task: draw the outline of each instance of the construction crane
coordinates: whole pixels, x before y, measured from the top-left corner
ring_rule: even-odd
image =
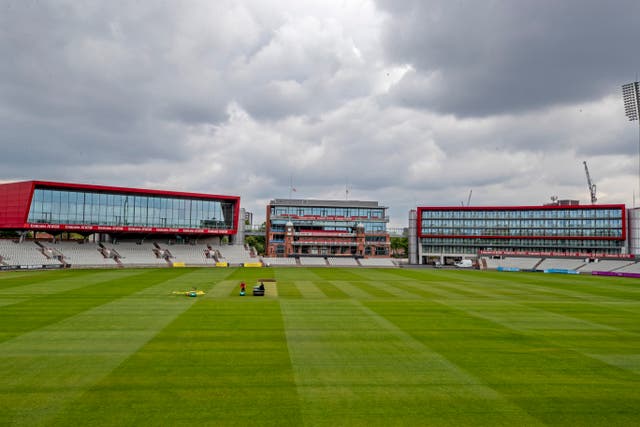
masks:
[[[587,163],[586,161],[583,161],[584,166],[587,180],[588,186],[590,193],[591,204],[595,204],[597,200],[596,193],[596,184],[592,183],[588,168]]]
[[[470,190],[467,200],[466,206],[468,207],[470,204],[470,202],[472,194],[472,190]],[[461,201],[461,206],[465,207],[464,201]]]

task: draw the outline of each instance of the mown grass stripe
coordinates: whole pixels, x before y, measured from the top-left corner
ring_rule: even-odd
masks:
[[[282,299],[283,298],[287,298],[300,299],[304,297],[298,287],[295,285],[295,281],[286,281],[278,279],[277,285],[278,287],[278,297]]]
[[[516,280],[499,282],[495,284],[506,288],[519,289],[526,289],[539,295],[541,292],[546,293],[552,292],[559,298],[566,299],[568,298],[585,301],[606,302],[604,301],[612,302],[627,303],[633,301],[637,301],[638,297],[624,298],[621,299],[617,297],[617,293],[614,287],[610,288],[611,293],[606,295],[600,295],[589,292],[582,286],[575,286],[575,283],[567,283],[560,287],[556,281],[552,284],[541,281],[534,281],[526,278],[522,281]]]
[[[627,314],[630,313],[637,315],[640,311],[640,301],[637,302],[633,301],[626,302],[600,302],[599,305],[614,310],[618,312]]]
[[[357,269],[344,267],[338,268],[313,268],[313,272],[321,279],[327,280],[350,281],[355,281],[363,279],[357,273]]]
[[[157,275],[152,271],[144,272],[132,270],[125,274],[120,273],[116,274],[97,273],[94,277],[87,277],[81,276],[71,283],[53,283],[48,285],[47,294],[39,297],[34,297],[18,303],[4,307],[0,312],[0,343],[27,332],[32,331],[89,309],[109,302],[115,299],[128,295],[155,284]],[[43,282],[36,286],[45,286]],[[56,292],[61,287],[64,291]],[[136,280],[130,279],[136,276]]]
[[[13,298],[0,298],[0,307],[5,306],[16,304],[20,303],[27,300],[29,298],[15,298],[11,297]]]
[[[151,425],[298,426],[302,425],[299,409],[299,400],[288,353],[278,301],[255,298],[221,300],[205,299],[199,300],[175,319],[120,366],[91,387],[60,414],[54,425],[87,425],[102,424],[106,419],[110,425]],[[140,410],[131,411],[132,402],[138,406]]]
[[[417,299],[421,297],[415,293],[409,292],[399,286],[397,282],[393,282],[372,281],[368,283],[369,286],[383,290],[391,295],[396,298],[409,299]]]
[[[6,407],[0,413],[0,425],[33,425],[48,424],[58,411],[84,393],[86,389],[104,377],[151,338],[176,316],[195,303],[194,299],[170,297],[169,290],[178,284],[198,276],[199,272],[165,270],[161,272],[151,271],[138,279],[144,281],[137,286],[147,289],[136,294],[121,294],[118,298],[38,330],[24,334],[0,345],[0,395]],[[154,291],[145,295],[151,285]],[[110,418],[104,417],[103,422]]]
[[[311,281],[301,281],[299,280],[294,282],[295,286],[299,290],[301,295],[305,298],[318,299],[327,299],[327,294],[323,293],[321,289],[315,285],[315,283]]]
[[[446,288],[446,283],[438,281],[434,281],[426,283],[417,281],[408,281],[404,283],[403,282],[403,286],[410,289],[414,289],[420,292],[426,292],[432,295],[436,298],[455,299],[467,299],[469,298],[468,294],[463,294],[450,290],[442,289],[444,284]]]
[[[60,276],[54,276],[47,275],[38,279],[31,283],[27,281],[23,282],[16,286],[0,289],[0,296],[41,297],[46,295],[57,294],[81,288],[88,285],[129,277],[135,275],[142,274],[145,270],[88,270],[79,272],[79,274],[65,274],[65,272]],[[46,280],[39,280],[44,278],[46,276]]]
[[[424,283],[415,281],[409,279],[404,281],[395,283],[394,286],[398,289],[411,295],[421,298],[430,299],[437,298],[439,295],[433,292],[426,290],[432,288],[428,288]]]
[[[59,280],[63,277],[76,277],[80,274],[78,271],[66,270],[63,271],[49,270],[43,271],[5,272],[0,273],[0,289],[10,288],[16,286],[22,286],[26,284],[32,284],[43,281]],[[86,274],[92,274],[92,271],[87,271]]]
[[[640,335],[640,311],[631,311],[592,302],[572,302],[567,304],[560,301],[548,302],[542,302],[534,301],[525,303],[527,306],[542,310],[553,315],[569,316],[575,319],[605,328],[623,331],[632,334],[634,333]]]
[[[457,301],[439,301],[427,310],[425,304],[416,305],[408,302],[394,310],[377,302],[366,302],[368,306],[470,373],[476,376],[529,413],[549,424],[592,425],[610,425],[609,411],[615,411],[617,421],[623,425],[629,424],[637,416],[634,407],[640,397],[637,387],[637,381],[622,370],[612,367],[576,351],[542,338],[539,331],[520,331],[493,321],[485,319],[456,307]],[[593,330],[565,331],[565,333],[592,334]],[[597,406],[610,408],[604,411],[593,406],[597,400]],[[594,331],[609,335],[612,331]],[[572,421],[562,423],[565,418]]]
[[[37,271],[33,270],[28,272],[26,271],[3,271],[0,275],[0,281],[5,280],[21,277],[27,278],[28,277],[32,277],[35,275],[42,273],[41,271]]]
[[[581,288],[583,291],[593,293],[593,295],[608,296],[615,296],[616,298],[620,296],[635,298],[640,297],[640,290],[637,286],[633,286],[634,279],[615,277],[610,277],[608,281],[604,282],[598,277],[590,274],[570,275],[567,277],[560,277],[564,275],[550,274],[543,274],[542,277],[536,280],[542,285],[547,285],[555,287],[565,287],[569,286],[574,287]],[[529,274],[526,280],[531,280],[536,278],[537,274]]]
[[[446,302],[447,305],[466,312],[472,315],[498,323],[508,328],[520,331],[537,330],[615,330],[618,328],[615,328],[565,315],[559,314],[518,303],[502,300],[495,300],[482,305],[475,302],[463,302],[451,300]]]
[[[274,272],[274,276],[278,282],[289,282],[299,280],[312,281],[317,282],[323,279],[314,272],[319,269],[309,268],[304,268],[296,267],[294,268],[273,268]]]
[[[330,299],[342,299],[351,298],[348,294],[338,287],[328,281],[320,279],[314,282],[319,289]]]
[[[375,298],[395,298],[395,295],[383,286],[374,286],[381,283],[377,281],[361,281],[354,281],[350,282],[352,285],[357,287],[366,292]]]
[[[589,356],[615,367],[626,370],[640,377],[640,353],[632,354],[620,354],[614,353],[602,354],[584,353]]]
[[[401,275],[397,274],[398,269],[372,268],[365,268],[361,269],[353,270],[353,272],[359,276],[361,280],[374,281],[378,281],[386,283],[391,283],[395,282],[409,280],[413,280]]]
[[[466,295],[469,295],[481,298],[486,298],[506,300],[511,300],[526,297],[531,297],[540,298],[540,292],[532,292],[531,288],[525,287],[517,287],[502,286],[491,281],[479,280],[476,281],[466,280],[462,282],[452,281],[441,284],[448,289],[465,291]],[[544,299],[550,299],[557,298],[557,295],[550,294]]]
[[[0,311],[22,304],[23,321],[30,323],[29,311],[37,322],[42,306],[23,304],[27,299],[50,299],[50,306],[82,304],[99,298],[106,302],[0,343],[0,425],[152,424],[157,425],[281,425],[283,418],[292,425],[460,425],[524,425],[542,422],[549,425],[638,425],[640,336],[640,281],[595,277],[410,269],[383,270],[314,268],[224,269],[156,269],[156,284],[127,295],[122,285],[65,289],[78,272],[56,271],[41,295],[27,282],[21,284],[34,292],[21,294],[18,287],[0,292],[0,300],[16,303],[0,307]],[[241,279],[250,287],[260,278],[276,277],[279,294],[277,299],[236,296]],[[170,295],[171,291],[195,287],[208,291],[204,299]],[[300,281],[317,287],[327,298],[306,298],[300,291]],[[369,296],[360,300],[329,282],[346,283]],[[217,285],[228,280],[229,292],[213,293]],[[126,356],[128,341],[143,344]],[[283,336],[293,342],[289,356]],[[179,271],[176,280],[166,280],[171,271]],[[144,341],[152,328],[161,332]],[[105,271],[87,271],[87,279]],[[109,270],[116,275],[133,270]],[[135,282],[139,275],[121,279]]]
[[[288,345],[301,398],[305,425],[322,426],[360,424],[362,419],[373,425],[422,425],[426,422],[436,425],[462,425],[500,422],[505,425],[541,425],[537,421],[496,392],[374,312],[363,306],[355,299],[342,302],[318,303],[283,301],[281,305],[285,322]],[[455,409],[457,404],[464,404],[468,411],[461,412]]]
[[[352,298],[363,299],[367,299],[374,298],[374,296],[361,288],[355,285],[348,281],[340,280],[335,280],[330,282],[344,292]]]
[[[636,300],[640,295],[640,290],[634,285],[634,279],[611,277],[607,280],[603,282],[601,277],[588,275],[565,275],[534,273],[514,273],[519,276],[514,280],[508,279],[504,276],[509,276],[509,273],[485,272],[478,277],[485,276],[494,280],[502,278],[508,282],[513,282],[540,287],[550,290],[561,291],[568,289],[576,290],[592,298],[595,297],[599,299],[603,297],[611,298],[615,300]]]
[[[204,296],[208,299],[213,298],[219,298],[228,297],[234,294],[239,294],[240,289],[238,281],[232,280],[223,280],[216,283],[214,287]]]
[[[227,277],[231,280],[237,280],[239,285],[240,281],[245,281],[248,287],[252,286],[256,283],[262,278],[275,278],[276,273],[273,268],[232,268],[228,270],[232,273]]]

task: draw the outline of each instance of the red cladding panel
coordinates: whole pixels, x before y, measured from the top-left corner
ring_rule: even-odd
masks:
[[[65,231],[88,232],[105,232],[109,233],[114,232],[141,233],[168,234],[176,234],[209,235],[229,235],[236,234],[237,230],[200,229],[192,228],[147,227],[143,226],[116,226],[94,225],[68,224],[39,224],[28,223],[26,228],[35,230],[46,231]]]
[[[32,180],[25,182],[21,182],[5,184],[0,184],[0,228],[22,228],[26,222],[34,187]]]

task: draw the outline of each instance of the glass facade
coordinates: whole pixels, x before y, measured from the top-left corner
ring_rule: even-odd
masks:
[[[271,216],[286,216],[290,215],[297,216],[332,217],[359,218],[364,219],[384,219],[384,208],[340,207],[313,207],[291,206],[276,206],[271,208]]]
[[[617,240],[583,240],[547,239],[494,239],[444,238],[421,238],[423,252],[429,254],[474,254],[480,250],[494,250],[510,252],[525,251],[556,252],[571,252],[588,253],[592,252],[612,254],[620,254],[625,242]]]
[[[558,238],[563,237],[592,237],[623,238],[622,231],[623,209],[546,209],[544,210],[496,210],[478,211],[444,210],[422,211],[421,230],[423,236],[434,235],[461,236],[513,236]]]
[[[356,220],[348,221],[327,221],[291,219],[295,226],[302,229],[306,227],[310,229],[319,227],[323,230],[337,232],[352,232],[356,224],[361,222]],[[386,222],[362,222],[366,233],[386,233]],[[290,219],[273,219],[271,222],[271,230],[274,232],[280,232],[284,233],[285,229],[285,225]]]
[[[473,254],[481,250],[562,252],[569,253],[594,253],[621,254],[624,249],[624,207],[608,206],[599,208],[586,207],[582,208],[496,209],[479,210],[451,209],[422,209],[420,224],[421,237],[420,241],[423,254]]]
[[[29,223],[88,225],[162,227],[167,228],[191,228],[233,230],[234,212],[234,201],[159,196],[153,195],[116,193],[76,190],[64,190],[45,188],[35,188],[28,218]]]
[[[322,227],[323,230],[332,231],[351,232],[356,223],[362,223],[365,228],[365,233],[385,233],[388,220],[385,216],[385,208],[379,208],[347,207],[311,207],[289,206],[275,206],[271,208],[271,225],[273,231],[280,231],[284,232],[284,226],[288,220],[292,220],[297,227]],[[321,218],[327,218],[324,223]],[[283,219],[276,219],[280,217]]]

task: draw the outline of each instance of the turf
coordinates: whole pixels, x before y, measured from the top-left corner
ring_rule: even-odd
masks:
[[[101,270],[0,273],[0,425],[132,425],[381,426],[398,425],[611,426],[640,425],[640,281],[618,278],[446,270],[301,268]],[[241,279],[250,287],[260,278],[275,278],[277,294],[261,298],[237,295]],[[196,287],[207,292],[202,298],[173,297],[170,292]]]

